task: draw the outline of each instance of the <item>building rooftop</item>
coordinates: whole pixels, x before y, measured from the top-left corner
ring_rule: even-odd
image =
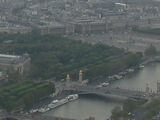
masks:
[[[75,20],[71,23],[78,24],[96,24],[105,23],[105,21],[101,20],[87,19],[82,19],[80,20]]]
[[[51,27],[55,28],[64,27],[64,25],[58,22],[54,21],[55,22],[44,22],[45,25],[39,25],[40,28],[47,27]]]
[[[0,58],[4,57],[5,58],[19,58],[21,56],[12,55],[0,54]]]
[[[29,55],[27,54],[21,55],[23,56],[12,55],[0,54],[0,64],[3,65],[10,65],[22,63],[27,59],[29,58]]]

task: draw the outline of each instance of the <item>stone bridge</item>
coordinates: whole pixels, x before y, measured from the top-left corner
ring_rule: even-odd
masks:
[[[94,94],[106,96],[119,97],[126,99],[130,98],[133,99],[147,99],[149,97],[157,95],[154,93],[148,93],[140,91],[126,89],[120,88],[116,87],[118,88],[108,87],[102,87],[98,88],[94,86],[72,86],[74,87],[70,87],[63,89],[66,91],[73,91],[78,94]]]

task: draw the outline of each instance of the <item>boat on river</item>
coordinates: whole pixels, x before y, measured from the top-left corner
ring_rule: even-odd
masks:
[[[37,112],[39,112],[43,113],[49,111],[51,109],[53,109],[60,106],[72,101],[78,99],[79,95],[78,97],[78,94],[72,94],[74,95],[70,95],[63,99],[59,100],[54,100],[49,104],[45,107],[38,109]]]

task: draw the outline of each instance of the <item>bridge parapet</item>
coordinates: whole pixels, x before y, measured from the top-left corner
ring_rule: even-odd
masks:
[[[105,94],[109,94],[121,96],[131,98],[142,99],[146,99],[147,95],[146,97],[147,93],[146,92],[133,90],[118,88],[108,87],[104,87],[98,88],[94,86],[73,86],[75,87],[66,88],[65,90],[77,91],[85,93],[86,91],[86,93],[90,93]],[[154,95],[156,94],[151,94]]]

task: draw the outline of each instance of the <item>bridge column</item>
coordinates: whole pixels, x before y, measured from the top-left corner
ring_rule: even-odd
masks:
[[[160,96],[160,80],[158,80],[157,83],[157,94],[159,94]]]
[[[146,93],[149,93],[150,88],[149,90],[149,84],[147,82],[146,87]]]
[[[70,76],[71,75],[67,74],[66,81],[66,86],[68,87],[70,84]]]
[[[79,75],[79,82],[82,83],[83,79],[83,74],[82,70],[80,70]]]
[[[145,97],[149,97],[150,89],[148,82],[146,85],[146,94],[147,96]]]

